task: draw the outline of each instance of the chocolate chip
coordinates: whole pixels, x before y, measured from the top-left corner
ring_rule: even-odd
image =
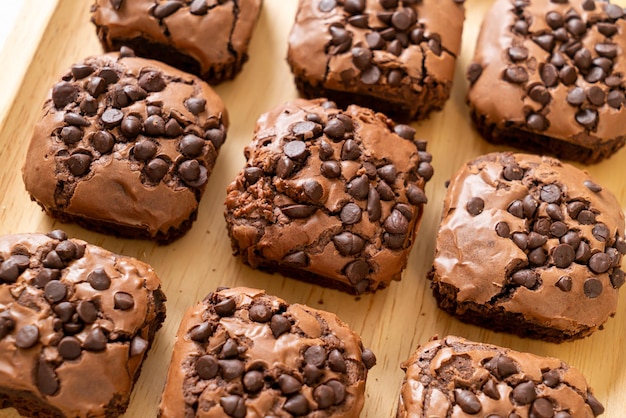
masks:
[[[558,69],[552,64],[548,63],[541,66],[540,73],[541,80],[542,80],[546,87],[555,87],[558,83]]]
[[[294,416],[305,415],[308,411],[308,404],[307,400],[305,396],[301,394],[297,394],[288,399],[283,405],[283,409],[291,414],[296,415]]]
[[[544,86],[540,85],[535,85],[529,90],[528,94],[531,99],[540,104],[545,105],[549,103],[551,99],[551,96],[548,90]]]
[[[561,190],[559,186],[555,184],[543,185],[540,192],[540,199],[544,202],[549,203],[553,203],[557,204],[560,203],[562,195]]]
[[[553,222],[550,226],[550,234],[555,237],[560,238],[564,236],[568,231],[568,227],[565,223],[560,221],[555,221],[557,222]]]
[[[77,99],[78,93],[78,89],[72,84],[66,81],[62,81],[54,85],[52,91],[52,99],[56,108],[60,109],[73,102]]]
[[[524,61],[528,58],[529,52],[528,54],[528,49],[522,46],[513,46],[508,49],[508,54],[512,61]]]
[[[302,161],[308,156],[309,152],[307,149],[306,144],[302,141],[297,140],[286,143],[284,147],[284,153],[290,158],[294,160]]]
[[[589,298],[596,298],[601,295],[603,288],[602,282],[596,278],[592,277],[585,280],[583,288],[585,295]]]
[[[595,193],[600,193],[598,192],[602,191],[602,187],[594,182],[590,180],[585,180],[583,183],[585,187],[586,187],[591,191]]]
[[[244,365],[242,361],[235,359],[231,359],[227,360],[218,360],[218,364],[221,371],[221,375],[224,379],[229,380],[235,379],[239,377],[243,374],[244,370]]]
[[[99,267],[91,272],[88,276],[87,279],[91,286],[92,287],[97,290],[107,290],[111,284],[111,280],[103,268]]]
[[[540,247],[533,250],[528,253],[528,259],[531,264],[535,266],[540,266],[546,263],[547,259],[547,255],[544,249]]]
[[[542,115],[537,113],[529,114],[526,120],[526,124],[528,128],[537,131],[543,131],[547,129],[548,125],[546,118]]]
[[[614,269],[614,270],[610,276],[611,283],[613,287],[617,289],[621,288],[621,286],[623,286],[626,281],[625,274],[621,269]]]
[[[270,321],[273,315],[271,310],[265,305],[261,303],[255,303],[250,307],[249,312],[249,318],[256,322],[264,323]]]
[[[46,362],[42,357],[37,363],[36,382],[37,387],[43,395],[51,396],[55,394],[59,389],[59,382],[55,372],[52,366]]]
[[[77,176],[82,176],[86,174],[89,170],[92,159],[93,158],[89,155],[81,153],[76,153],[69,157],[66,163],[69,170],[72,175]]]
[[[188,185],[194,187],[199,187],[206,183],[208,179],[208,175],[206,167],[205,167],[198,162],[199,161],[194,159],[183,161],[179,166],[177,172],[181,179]]]
[[[551,223],[552,223],[549,219],[543,218],[539,218],[541,219],[537,219],[537,220],[533,226],[533,230],[537,233],[542,235],[549,236],[550,232]]]
[[[542,383],[549,387],[553,388],[557,386],[560,382],[560,375],[557,369],[552,369],[547,371],[542,374]]]
[[[298,392],[302,388],[302,384],[299,380],[292,376],[287,374],[281,374],[278,379],[278,383],[282,393],[288,395]]]
[[[549,34],[543,34],[541,35],[535,36],[532,38],[534,42],[547,52],[551,52],[554,47],[555,43],[555,39],[553,35]],[[526,29],[527,31],[527,27],[526,25]]]
[[[369,180],[366,175],[362,175],[355,178],[349,182],[346,186],[347,192],[353,197],[358,200],[363,200],[367,199],[369,191]]]
[[[309,263],[308,255],[303,251],[298,251],[287,255],[283,258],[282,263],[287,266],[291,267],[298,268],[306,267]]]
[[[207,14],[209,7],[206,0],[193,0],[190,5],[189,12],[194,15],[199,15],[199,16]]]
[[[605,409],[603,405],[598,401],[592,393],[588,391],[587,393],[586,402],[590,407],[595,417],[604,413]],[[614,5],[610,4],[606,6],[606,9],[610,8],[608,7]],[[608,9],[607,12],[608,14]]]
[[[141,74],[137,84],[147,92],[159,92],[166,88],[166,83],[159,72],[155,71],[147,71]]]
[[[379,68],[375,66],[371,66],[361,72],[361,76],[360,78],[362,83],[367,85],[371,85],[376,83],[380,80],[381,72]]]
[[[512,397],[516,403],[522,405],[526,405],[530,404],[535,400],[537,395],[535,385],[532,381],[527,381],[518,384],[512,391]]]
[[[231,338],[226,341],[223,345],[221,350],[221,354],[223,357],[228,359],[237,357],[239,355],[239,351],[237,342],[235,340]]]
[[[306,363],[314,366],[320,368],[324,365],[326,358],[327,353],[323,346],[315,345],[307,348],[304,353],[304,359]]]
[[[280,208],[283,213],[290,218],[295,219],[302,219],[307,218],[313,215],[318,209],[317,207],[308,205],[300,204],[292,204],[294,205],[285,206]]]
[[[511,83],[517,84],[521,84],[527,82],[529,77],[527,71],[524,67],[512,65],[507,67],[504,73],[504,80],[505,80]]]
[[[58,255],[56,251],[52,250],[53,251],[48,252],[42,261],[44,266],[44,267],[54,269],[60,269],[64,268],[64,263],[60,256]]]
[[[532,270],[528,269],[519,270],[512,274],[511,279],[514,283],[525,287],[530,289],[534,287],[538,283],[538,278],[536,274]]]
[[[597,274],[601,274],[607,272],[611,265],[611,258],[605,253],[599,252],[592,255],[589,259],[588,264],[590,269]]]
[[[454,397],[456,404],[460,407],[463,412],[470,414],[476,414],[482,410],[482,406],[477,396],[472,392],[468,390],[464,389],[454,389]]]
[[[152,182],[156,183],[160,182],[162,178],[166,175],[169,169],[169,165],[166,161],[161,158],[154,158],[147,163],[145,167],[145,171],[147,176]]]
[[[411,204],[416,205],[423,204],[427,203],[428,200],[423,190],[415,184],[411,184],[407,187],[406,194],[407,198]]]
[[[91,351],[102,351],[106,349],[108,340],[106,336],[101,327],[94,327],[87,335],[83,343],[84,349]]]
[[[556,267],[561,268],[566,268],[570,266],[574,262],[575,258],[575,251],[570,245],[566,244],[559,244],[553,249],[552,256]]]
[[[343,223],[350,225],[357,223],[361,220],[362,213],[360,207],[354,203],[347,203],[342,209],[340,213],[340,218]]]
[[[275,338],[277,338],[284,333],[289,332],[291,328],[291,324],[289,320],[282,315],[278,314],[274,314],[271,319],[270,324],[270,328]]]
[[[142,121],[136,116],[132,115],[128,115],[122,119],[120,127],[121,132],[126,138],[133,139],[137,137],[142,131],[143,127]]]
[[[244,398],[238,395],[230,395],[220,398],[220,404],[224,410],[227,415],[234,418],[245,418],[247,411]]]
[[[335,349],[330,352],[328,357],[329,365],[332,370],[336,372],[345,373],[347,369],[346,363],[340,351]]]
[[[62,338],[57,347],[59,353],[64,359],[68,360],[72,360],[80,357],[81,353],[81,345],[80,340],[72,336],[67,336]]]
[[[522,205],[524,216],[529,219],[533,217],[536,211],[538,205],[537,204],[536,200],[530,195],[526,195],[522,201]]]
[[[560,13],[555,11],[551,11],[546,14],[546,21],[548,24],[553,30],[562,27],[565,21],[563,17]]]
[[[215,313],[222,317],[232,316],[235,313],[237,306],[236,302],[234,298],[226,298],[215,304],[214,307]]]
[[[243,377],[243,383],[245,390],[249,393],[255,393],[263,389],[264,385],[264,377],[262,372],[257,370],[247,371]]]
[[[404,234],[408,232],[409,225],[409,221],[405,215],[401,211],[394,209],[384,222],[383,226],[387,232],[394,234]]]
[[[546,398],[537,398],[532,404],[530,411],[531,416],[538,418],[550,418],[554,417],[555,410],[553,403]]]
[[[577,72],[575,68],[569,65],[565,65],[560,69],[559,73],[559,77],[563,83],[563,84],[567,85],[571,85],[574,84],[578,77]]]
[[[500,400],[501,396],[498,390],[497,384],[495,383],[493,379],[488,379],[486,383],[483,386],[482,391],[489,397],[496,400]]]
[[[57,280],[52,280],[45,285],[44,290],[44,295],[47,300],[51,303],[57,303],[61,301],[65,298],[67,291],[66,286],[61,282]]]
[[[128,310],[134,307],[134,299],[132,295],[128,293],[124,292],[116,292],[114,296],[114,309]]]
[[[596,110],[587,108],[585,109],[581,109],[576,113],[575,118],[577,122],[587,128],[593,127],[596,123],[598,118],[598,114]]]
[[[503,355],[499,355],[494,357],[485,364],[485,367],[493,374],[501,380],[516,373],[518,373],[518,369],[514,361],[510,358]]]
[[[144,339],[139,335],[135,335],[130,342],[129,355],[133,357],[140,355],[145,352],[148,348],[149,342]]]
[[[375,355],[370,349],[366,348],[364,349],[363,349],[361,354],[362,360],[367,369],[370,369],[375,366],[377,361]]]
[[[482,198],[478,197],[473,197],[468,200],[468,201],[466,205],[466,209],[470,215],[475,216],[479,215],[483,211],[484,207],[484,201]]]
[[[22,327],[18,330],[15,336],[15,344],[18,348],[27,349],[32,347],[38,343],[40,334],[37,325],[30,324]]]
[[[333,10],[336,6],[337,5],[336,0],[322,0],[319,4],[318,9],[323,12],[328,12]]]
[[[610,232],[608,227],[603,223],[598,223],[593,227],[592,232],[593,236],[599,241],[602,242],[606,242],[610,235]]]
[[[363,250],[365,246],[365,240],[359,236],[350,232],[345,231],[333,237],[333,241],[337,250],[338,250],[341,255],[346,256],[353,255],[357,254]]]
[[[467,70],[466,75],[467,80],[471,83],[469,84],[474,84],[480,77],[482,74],[482,70],[483,72],[482,66],[478,63],[471,63]]]
[[[370,265],[366,261],[361,259],[358,259],[346,265],[344,269],[344,273],[352,284],[356,285],[363,280],[366,279],[370,272]]]
[[[606,96],[604,92],[600,87],[596,86],[593,86],[588,89],[586,94],[588,99],[591,104],[598,106],[602,106],[605,102]]]
[[[578,246],[578,247],[576,251],[576,261],[580,263],[587,263],[589,260],[591,256],[591,251],[590,247],[588,243],[584,241],[581,241]]]
[[[341,160],[357,160],[361,155],[361,149],[356,141],[350,139],[345,142],[342,147],[341,152]]]
[[[94,149],[102,154],[109,153],[113,148],[115,141],[113,137],[109,132],[103,131],[99,131],[94,134],[92,138]]]
[[[152,159],[156,155],[157,151],[157,144],[149,140],[145,139],[137,142],[133,149],[133,154],[136,159],[142,161],[147,161]]]
[[[498,222],[495,227],[495,232],[496,230],[497,235],[503,238],[509,238],[510,236],[510,229],[509,225],[505,222]]]
[[[66,126],[61,129],[61,131],[59,135],[60,137],[66,145],[72,145],[77,143],[83,139],[83,131],[75,126]]]
[[[318,386],[314,389],[313,394],[314,399],[317,403],[318,409],[324,409],[328,408],[334,404],[335,404],[335,392],[332,387],[327,385],[323,384]]]

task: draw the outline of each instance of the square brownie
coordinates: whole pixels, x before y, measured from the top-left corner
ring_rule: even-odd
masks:
[[[582,338],[598,330],[616,312],[619,288],[624,284],[624,273],[620,267],[626,244],[624,237],[624,213],[614,194],[597,184],[586,172],[553,158],[526,154],[494,153],[479,157],[463,166],[450,182],[437,237],[432,279],[432,289],[440,307],[464,321],[496,330],[554,342],[559,342]]]
[[[484,343],[470,341],[461,337],[447,336],[440,340],[436,338],[418,347],[408,360],[401,365],[406,374],[401,389],[396,418],[420,417],[471,416],[493,418],[503,417],[514,418],[524,417],[547,418],[591,418],[601,415],[605,408],[594,395],[585,378],[579,371],[557,358],[541,356]]]
[[[426,141],[415,139],[415,130],[408,125],[396,124],[382,114],[354,105],[342,110],[324,99],[310,100],[299,99],[274,109],[259,118],[253,141],[244,151],[248,162],[228,188],[225,217],[234,252],[242,256],[244,262],[252,267],[277,271],[295,278],[357,294],[375,291],[400,278],[413,244],[426,201],[424,186],[432,176],[431,155],[426,152]]]
[[[623,146],[626,138],[623,127],[626,122],[625,67],[623,52],[626,48],[626,15],[623,8],[605,1],[581,0],[526,0],[522,1],[496,0],[485,18],[476,48],[475,56],[467,74],[470,84],[468,99],[472,117],[479,132],[490,142],[505,144],[543,154],[549,153],[561,158],[589,164],[598,162],[610,156]]]
[[[97,30],[97,34],[105,51],[109,52],[118,51],[122,47],[129,47],[142,57],[161,61],[189,73],[195,74],[211,84],[216,84],[235,77],[248,58],[248,46],[262,6],[262,0],[167,0],[155,2],[154,0],[94,0],[91,19]]]
[[[160,280],[150,266],[136,259],[116,254],[78,239],[69,239],[63,231],[56,230],[46,234],[14,234],[0,237],[0,408],[15,407],[20,414],[30,417],[72,418],[77,417],[117,417],[126,411],[132,389],[156,333],[165,318],[165,297],[160,288]]]
[[[358,418],[365,399],[365,387],[368,371],[377,362],[374,353],[363,347],[360,337],[334,314],[299,304],[290,304],[261,290],[246,288],[220,289],[210,294],[200,303],[187,311],[180,324],[159,409],[159,418],[200,416],[241,418],[248,417],[283,417],[302,416],[322,418],[333,417]]]
[[[220,97],[201,79],[157,61],[135,57],[126,47],[122,52],[90,57],[73,65],[51,89],[33,134],[22,170],[25,186],[31,197],[51,216],[65,222],[75,222],[91,230],[133,238],[150,239],[166,244],[180,237],[190,229],[197,216],[197,210],[220,149],[226,137],[228,114]]]
[[[398,120],[423,119],[432,111],[441,109],[450,95],[456,59],[460,52],[464,13],[463,0],[425,0],[421,1],[375,0],[300,0],[295,22],[289,38],[288,58],[298,89],[303,96],[309,98],[326,97],[345,107],[354,103],[380,111]]]

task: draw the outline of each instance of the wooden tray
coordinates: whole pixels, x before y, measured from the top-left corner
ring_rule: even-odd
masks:
[[[361,335],[365,345],[371,347],[378,357],[378,364],[370,371],[363,417],[381,418],[394,416],[403,375],[399,366],[417,346],[434,336],[459,335],[474,340],[492,343],[538,354],[559,357],[582,371],[586,376],[597,397],[606,407],[605,417],[623,417],[626,406],[626,356],[620,352],[626,345],[626,297],[622,296],[616,317],[608,321],[604,329],[581,341],[556,345],[495,333],[461,323],[438,309],[425,276],[432,262],[435,238],[445,192],[444,183],[466,160],[491,151],[506,149],[489,145],[477,136],[469,120],[465,97],[467,85],[464,75],[472,55],[481,20],[491,0],[467,0],[462,56],[458,59],[452,96],[443,111],[435,114],[426,122],[415,124],[419,136],[429,139],[428,149],[434,157],[435,174],[426,189],[429,199],[417,240],[402,280],[375,294],[357,297],[250,269],[232,255],[223,215],[225,188],[244,164],[243,148],[250,141],[257,117],[274,106],[297,96],[286,59],[287,36],[296,11],[297,0],[266,0],[249,50],[250,59],[236,80],[216,87],[230,111],[232,124],[200,208],[198,220],[185,237],[168,246],[158,246],[149,242],[119,239],[93,233],[71,224],[60,224],[45,216],[24,190],[20,169],[24,162],[25,150],[47,91],[65,69],[84,57],[102,52],[89,19],[90,0],[24,0],[25,6],[0,56],[0,233],[32,232],[63,228],[69,235],[148,262],[161,277],[167,297],[167,318],[143,367],[142,374],[133,392],[127,417],[155,417],[172,349],[174,336],[183,312],[218,286],[248,286],[262,288],[291,302],[297,302],[334,312]],[[607,161],[587,168],[598,183],[611,190],[626,204],[626,180],[623,172],[626,156],[626,148]],[[14,410],[2,410],[0,417],[18,417]]]

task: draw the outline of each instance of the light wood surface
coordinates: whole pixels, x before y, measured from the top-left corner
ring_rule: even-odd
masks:
[[[242,285],[264,289],[287,300],[334,312],[361,335],[364,343],[376,353],[379,363],[370,371],[363,417],[381,418],[394,416],[403,374],[399,366],[417,346],[435,335],[459,335],[474,340],[492,343],[538,354],[559,357],[584,372],[597,397],[606,407],[605,417],[623,417],[626,409],[626,357],[622,353],[626,343],[626,296],[622,295],[615,318],[609,320],[604,329],[581,341],[556,345],[495,333],[464,324],[439,310],[431,294],[426,274],[432,262],[435,238],[445,192],[444,183],[466,160],[488,152],[505,148],[491,146],[478,137],[469,120],[465,97],[467,85],[463,74],[471,59],[481,20],[491,0],[467,0],[462,54],[457,62],[453,93],[444,110],[416,126],[419,136],[429,140],[435,174],[426,189],[429,200],[418,236],[402,280],[375,294],[357,297],[250,269],[232,255],[223,215],[224,190],[244,164],[243,148],[250,141],[257,117],[274,106],[298,96],[285,58],[287,38],[297,7],[297,0],[266,0],[249,50],[250,60],[235,80],[216,87],[229,109],[232,124],[201,205],[197,222],[187,235],[169,246],[159,246],[149,242],[120,239],[93,233],[71,224],[59,224],[46,216],[24,191],[20,169],[24,162],[25,150],[45,96],[50,87],[69,66],[87,56],[102,53],[89,18],[90,0],[25,0],[26,5],[0,56],[0,233],[32,232],[63,228],[69,235],[148,262],[161,277],[167,298],[167,318],[143,367],[142,374],[134,390],[126,417],[155,417],[173,345],[173,339],[183,312],[217,287]],[[626,181],[623,171],[626,160],[626,149],[606,161],[587,168],[596,181],[616,194],[622,205],[626,206]],[[14,410],[0,410],[0,417],[18,417]]]

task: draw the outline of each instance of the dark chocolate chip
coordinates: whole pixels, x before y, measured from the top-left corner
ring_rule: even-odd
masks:
[[[244,364],[242,361],[235,359],[230,359],[226,360],[218,360],[219,367],[221,372],[221,375],[224,379],[229,380],[235,379],[239,377],[243,374],[244,370]]]
[[[224,410],[224,411],[229,417],[238,418],[245,418],[247,411],[247,409],[244,398],[238,395],[230,395],[220,398],[220,404]]]
[[[613,287],[617,289],[621,288],[624,284],[626,280],[624,271],[620,269],[614,269],[614,270],[610,276],[611,283]]]
[[[594,182],[590,180],[585,180],[583,183],[589,190],[595,193],[600,193],[598,192],[602,191],[602,187]]]
[[[482,406],[478,398],[474,393],[469,390],[463,389],[454,389],[454,395],[455,403],[460,407],[462,411],[468,414],[477,414],[482,410]]]
[[[326,13],[327,12],[331,11],[335,8],[337,4],[336,0],[322,0],[319,4],[318,9],[319,7],[319,10]]]
[[[290,218],[295,219],[302,219],[310,217],[319,209],[317,207],[308,205],[300,204],[292,204],[294,205],[285,206],[280,208],[283,213]]]
[[[206,0],[193,0],[190,5],[189,12],[194,15],[202,16],[207,14],[209,7]]]
[[[508,49],[508,54],[512,61],[525,61],[528,57],[529,54],[528,49],[522,46],[513,46]]]
[[[538,205],[535,199],[530,195],[526,195],[522,201],[522,205],[524,216],[529,219],[531,219],[534,215],[538,206]]]
[[[131,115],[127,115],[122,121],[120,127],[121,132],[126,138],[133,139],[137,137],[141,133],[143,129],[143,125],[141,120],[137,116]]]
[[[387,232],[394,234],[404,234],[408,232],[409,224],[409,220],[399,209],[394,209],[384,222],[383,226]]]
[[[82,349],[80,340],[75,337],[71,336],[67,336],[62,338],[57,347],[59,353],[64,359],[68,360],[72,360],[80,357]]]
[[[301,394],[296,394],[290,398],[284,403],[283,408],[286,411],[296,416],[304,415],[308,412],[309,408],[308,406],[308,402],[305,396]]]
[[[124,292],[116,292],[114,296],[114,309],[127,310],[134,308],[134,299],[132,295],[128,293]]]
[[[527,269],[519,270],[512,274],[511,279],[514,283],[525,287],[529,289],[535,287],[538,281],[538,278],[534,271]]]
[[[362,212],[360,207],[354,203],[347,203],[342,209],[340,213],[340,218],[344,224],[351,225],[357,223],[361,220]]]
[[[540,76],[542,80],[546,87],[555,87],[558,83],[558,70],[553,64],[547,63],[542,66],[540,70]]]
[[[512,391],[512,397],[516,403],[522,405],[526,405],[530,404],[535,400],[537,395],[536,390],[535,384],[531,381],[527,381],[518,384]]]
[[[55,394],[59,389],[59,383],[58,378],[52,366],[41,357],[37,363],[36,382],[37,387],[43,395],[51,396]]]
[[[144,139],[137,142],[134,147],[133,152],[134,157],[138,160],[143,161],[148,161],[152,159],[156,155],[157,151],[157,144],[147,139]]]
[[[350,232],[345,231],[333,237],[333,241],[337,250],[338,250],[341,255],[346,256],[353,255],[357,254],[363,250],[365,246],[365,240],[359,236]]]
[[[83,139],[83,132],[80,128],[73,126],[66,126],[61,129],[61,131],[59,135],[60,137],[66,145],[72,145],[77,143]]]
[[[72,84],[66,81],[62,81],[54,85],[52,92],[52,99],[56,108],[60,109],[73,102],[77,99],[78,93],[78,89]]]
[[[297,252],[286,255],[281,262],[286,265],[291,267],[298,268],[306,267],[309,263],[308,255],[303,251],[297,251]]]
[[[524,175],[524,171],[523,170],[519,165],[515,164],[509,164],[504,167],[503,172],[503,177],[508,180],[511,181],[516,180],[520,180],[522,179]]]
[[[587,263],[592,255],[590,247],[588,243],[584,241],[581,241],[578,246],[577,250],[576,251],[576,261],[580,263]]]
[[[341,165],[339,162],[332,160],[328,161],[325,161],[321,164],[320,171],[323,176],[327,178],[338,178],[341,174]]]
[[[412,127],[408,125],[404,124],[398,124],[394,126],[394,132],[399,136],[405,139],[409,140],[413,140],[415,136],[416,132],[416,130]]]
[[[271,319],[270,324],[270,328],[275,338],[277,338],[284,333],[289,332],[291,328],[291,324],[289,320],[282,315],[278,314],[274,314]]]
[[[593,127],[596,123],[598,118],[598,112],[594,109],[584,108],[586,109],[581,109],[576,113],[575,118],[578,123],[583,126],[587,128]]]
[[[559,186],[555,184],[543,185],[540,192],[540,198],[543,202],[559,204],[561,200],[562,196],[561,190]]]
[[[138,82],[139,86],[147,92],[159,92],[166,88],[166,83],[159,71],[147,71],[140,75]]]
[[[555,43],[555,39],[553,35],[549,34],[543,34],[541,35],[535,36],[532,38],[534,42],[547,52],[551,52],[554,47]],[[526,29],[527,31],[527,27],[526,25]]]
[[[246,167],[244,170],[244,176],[246,180],[249,185],[256,184],[260,179],[263,175],[264,173],[262,169],[258,167]]]
[[[466,73],[466,77],[470,84],[474,84],[480,77],[482,74],[482,70],[483,72],[482,66],[478,63],[472,63],[468,68]]]
[[[334,404],[335,404],[335,392],[332,387],[327,385],[323,384],[316,387],[313,392],[313,397],[317,404],[318,409],[324,409],[328,408]]]
[[[484,203],[485,203],[483,199],[479,197],[473,197],[468,200],[468,201],[466,205],[466,209],[471,216],[476,216],[483,212],[484,207]]]
[[[302,387],[302,383],[299,380],[292,376],[287,374],[281,374],[278,379],[278,383],[282,393],[285,395],[289,395],[300,391]]]
[[[500,400],[501,396],[498,390],[497,384],[495,383],[493,379],[488,379],[486,383],[483,385],[482,390],[485,394],[486,395],[491,398],[496,400]]]
[[[510,83],[519,84],[525,83],[529,78],[527,70],[521,66],[511,65],[505,70],[504,75],[504,79]]]
[[[210,337],[213,333],[213,329],[212,325],[208,322],[202,322],[202,323],[193,327],[189,332],[189,336],[193,341],[200,342],[206,342]]]
[[[547,236],[538,233],[534,231],[532,231],[528,234],[527,247],[529,249],[534,249],[542,246],[547,242],[548,238]]]
[[[83,343],[84,349],[91,351],[102,351],[106,349],[108,340],[106,336],[101,327],[94,327],[87,335]]]
[[[326,359],[327,353],[324,347],[318,345],[314,345],[307,348],[304,353],[304,359],[306,363],[314,366],[320,368],[324,365]]]
[[[351,51],[352,57],[352,61],[357,68],[361,70],[364,70],[370,67],[373,56],[372,52],[370,49],[362,47],[354,47]]]
[[[558,221],[554,221],[550,226],[550,234],[555,237],[560,238],[566,235],[568,231],[568,227],[564,222]]]
[[[57,251],[52,250],[44,257],[43,262],[44,267],[54,269],[60,269],[64,268],[64,263],[60,256],[55,252]]]
[[[341,151],[341,160],[357,160],[361,155],[361,150],[357,142],[353,140],[349,139],[343,145]]]
[[[509,238],[510,236],[510,228],[507,222],[498,222],[495,227],[495,232],[496,230],[497,235],[503,238]]]
[[[531,99],[540,104],[545,105],[549,103],[551,99],[551,96],[548,90],[544,86],[540,85],[535,85],[529,90],[528,94]]]
[[[585,280],[583,288],[585,295],[589,298],[596,298],[600,296],[602,292],[603,288],[602,282],[594,277],[592,277]]]
[[[537,131],[542,131],[546,130],[548,126],[546,118],[542,115],[538,113],[529,114],[526,120],[526,124],[528,128]]]
[[[602,242],[606,242],[610,235],[610,231],[608,227],[603,223],[599,223],[594,226],[592,230],[592,234],[597,240]]]
[[[552,256],[556,267],[561,268],[566,268],[570,266],[574,262],[575,258],[575,251],[570,245],[566,244],[559,244],[553,249]]]
[[[528,253],[528,259],[531,264],[535,266],[540,266],[546,263],[547,259],[547,255],[545,250],[542,247],[534,249]]]
[[[193,114],[197,116],[206,110],[206,99],[202,98],[197,98],[193,97],[186,100],[185,100],[184,104],[187,109]]]
[[[376,66],[372,65],[366,69],[361,72],[361,76],[360,78],[362,83],[367,85],[371,85],[376,83],[380,80],[381,74],[380,69]]]
[[[364,349],[363,349],[361,354],[362,360],[367,369],[371,369],[372,367],[376,365],[376,357],[370,349],[366,348]]]
[[[590,103],[596,106],[602,106],[605,102],[606,98],[606,94],[604,92],[599,86],[593,86],[587,89],[586,95]]]
[[[65,298],[67,291],[66,286],[61,282],[57,280],[52,280],[45,285],[44,290],[44,295],[47,300],[51,303],[56,303],[60,302]]]
[[[99,267],[91,272],[88,276],[87,279],[90,284],[94,289],[99,290],[105,290],[109,288],[111,284],[111,280],[103,268]]]
[[[238,345],[236,341],[233,338],[229,339],[222,345],[221,354],[223,357],[228,359],[237,357],[239,353]]]
[[[20,328],[17,332],[15,336],[15,344],[18,348],[27,349],[32,347],[38,343],[40,334],[37,326],[32,324],[28,324]]]
[[[237,306],[236,302],[234,298],[226,298],[215,304],[214,307],[215,313],[222,317],[232,316],[235,312]]]
[[[330,369],[336,372],[345,373],[347,369],[347,366],[344,358],[340,351],[335,349],[330,352],[328,358]]]
[[[270,321],[273,315],[271,309],[265,305],[261,303],[255,303],[250,307],[249,312],[249,318],[256,322],[264,323]]]
[[[603,405],[599,402],[591,392],[587,392],[586,402],[592,410],[593,413],[595,417],[596,417],[604,413],[605,409]],[[614,6],[610,4],[606,6],[607,10],[610,6]],[[615,5],[617,8],[618,6]],[[607,12],[608,14],[608,9]]]
[[[514,216],[520,218],[524,219],[524,210],[522,201],[518,200],[516,200],[511,203],[507,209],[508,212]]]
[[[67,165],[69,170],[72,175],[77,176],[82,176],[86,174],[89,170],[92,159],[90,155],[85,154],[81,153],[76,153],[71,156],[67,161]]]
[[[590,225],[595,223],[596,222],[595,218],[595,214],[592,211],[584,209],[582,210],[581,210],[576,219],[582,224],[586,225]]]
[[[363,200],[367,199],[369,191],[369,179],[365,174],[355,178],[349,182],[346,186],[347,192],[353,197],[358,200]]]
[[[546,398],[537,398],[532,404],[530,411],[530,416],[538,418],[553,418],[555,413],[555,408],[551,401]]]
[[[147,163],[145,167],[146,174],[151,181],[156,183],[160,182],[162,178],[166,175],[169,169],[169,165],[166,161],[161,158],[154,158]]]
[[[149,342],[144,339],[139,335],[135,335],[132,339],[130,343],[129,354],[132,357],[143,354],[148,348]]]
[[[284,146],[284,151],[285,155],[294,160],[300,161],[304,160],[308,156],[309,152],[304,142],[299,140],[295,140],[287,143]]]
[[[243,379],[243,383],[245,390],[249,393],[255,393],[263,389],[264,385],[264,377],[262,372],[257,370],[251,370],[244,374]]]
[[[598,274],[604,273],[608,271],[611,265],[611,258],[605,253],[599,252],[592,255],[589,259],[588,264],[590,269],[594,272]]]
[[[179,175],[184,182],[190,186],[198,187],[206,183],[208,176],[206,168],[202,165],[195,159],[184,161],[180,164],[177,171]]]

